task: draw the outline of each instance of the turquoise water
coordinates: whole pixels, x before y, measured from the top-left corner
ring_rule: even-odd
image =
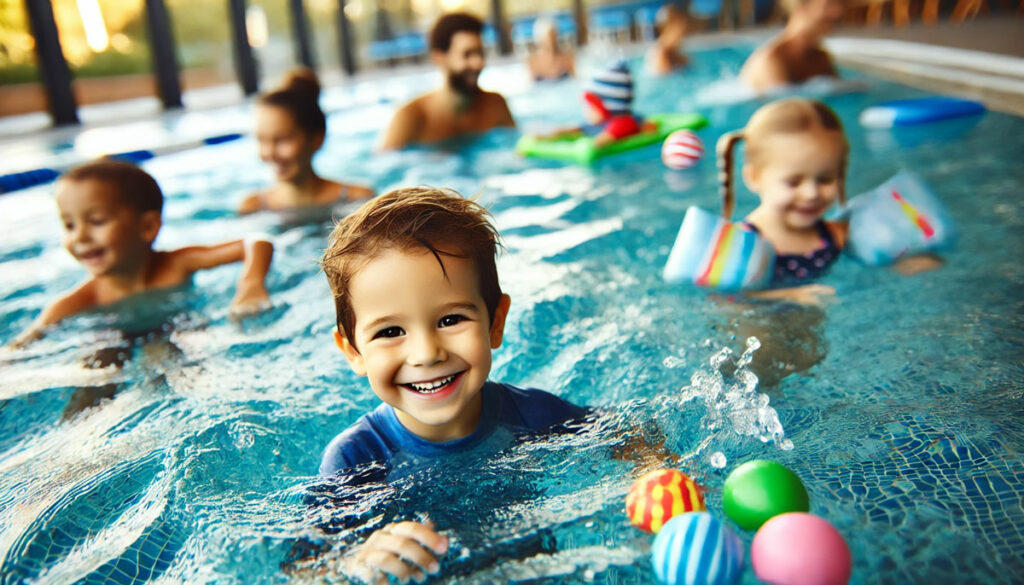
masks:
[[[835,301],[820,309],[738,305],[696,290],[665,285],[659,274],[685,209],[691,205],[717,207],[714,163],[709,157],[689,172],[664,169],[654,148],[625,154],[586,170],[512,155],[516,132],[498,131],[463,145],[370,157],[369,148],[393,105],[365,98],[367,87],[334,90],[325,101],[342,104],[330,117],[330,138],[316,165],[324,174],[371,181],[379,190],[410,184],[442,185],[475,195],[493,211],[508,250],[498,261],[503,286],[513,299],[505,345],[496,354],[493,379],[551,390],[575,402],[604,407],[608,412],[584,434],[495,447],[479,460],[450,459],[367,495],[366,509],[379,520],[428,516],[455,541],[440,583],[654,583],[648,560],[651,538],[631,529],[622,511],[635,465],[620,454],[626,436],[641,434],[683,456],[683,469],[707,486],[709,509],[720,513],[720,488],[729,469],[751,458],[773,458],[795,469],[809,488],[813,512],[827,518],[848,538],[854,557],[853,583],[1017,582],[1024,578],[1024,417],[1021,351],[1023,120],[999,114],[896,132],[866,132],[855,123],[861,109],[880,100],[923,95],[907,87],[870,80],[870,91],[825,98],[844,120],[853,146],[847,191],[864,192],[903,168],[914,170],[933,186],[958,219],[961,237],[942,270],[910,278],[842,259],[823,282],[839,290]],[[268,180],[250,139],[147,161],[168,196],[159,247],[218,241],[259,229],[280,236],[269,285],[275,309],[239,324],[226,316],[238,267],[224,267],[198,274],[192,287],[155,294],[110,312],[85,315],[25,350],[0,354],[0,553],[3,583],[274,583],[308,578],[280,568],[298,542],[314,537],[326,511],[306,508],[321,451],[331,438],[377,403],[365,381],[350,372],[329,336],[335,319],[326,281],[315,265],[330,227],[327,217],[233,216],[241,196]],[[59,246],[60,227],[46,186],[0,197],[0,340],[10,340],[54,296],[74,285],[83,273]],[[665,80],[638,80],[639,111],[691,109],[707,83],[736,73],[749,47],[694,49],[694,71]],[[518,66],[489,69],[484,83],[508,89],[512,110],[525,128],[561,124],[578,117],[575,83],[524,89]],[[702,107],[712,125],[699,133],[707,145],[745,122],[758,104]],[[395,100],[433,83],[429,75],[379,86]],[[762,343],[750,368],[762,378],[758,387],[737,359],[752,334]],[[82,363],[119,353],[123,368],[84,367]],[[740,214],[753,208],[755,197],[740,189]],[[324,570],[341,554],[335,550],[324,555]],[[139,332],[129,344],[121,329]],[[748,567],[743,583],[757,583]]]

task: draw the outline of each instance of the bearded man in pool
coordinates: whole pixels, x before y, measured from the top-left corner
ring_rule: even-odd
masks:
[[[429,35],[432,61],[444,72],[445,79],[443,87],[412,100],[397,111],[381,139],[379,150],[400,149],[414,143],[436,142],[464,134],[483,132],[496,127],[515,127],[514,120],[503,97],[497,93],[482,91],[477,82],[485,62],[481,33],[484,25],[477,17],[463,13],[452,13],[443,16],[436,22]]]

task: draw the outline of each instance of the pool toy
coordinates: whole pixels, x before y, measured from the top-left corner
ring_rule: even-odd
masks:
[[[922,98],[893,100],[870,107],[861,112],[859,119],[861,125],[872,128],[890,128],[894,126],[907,126],[984,113],[986,109],[982,104],[974,101],[938,96]]]
[[[517,144],[516,151],[525,156],[544,158],[586,165],[591,164],[599,158],[646,146],[661,141],[674,131],[681,129],[699,129],[707,124],[706,118],[698,113],[654,114],[646,117],[645,121],[653,122],[658,125],[656,130],[638,133],[602,146],[596,146],[591,136],[575,136],[552,138],[541,138],[533,136],[523,136]]]
[[[681,514],[671,519],[656,536],[652,548],[652,565],[658,581],[665,585],[730,585],[738,581],[744,569],[744,549],[741,539],[726,525],[706,511]]]
[[[676,469],[660,469],[648,473],[635,481],[626,499],[626,512],[632,524],[639,529],[656,534],[668,520],[682,513],[705,510],[702,491],[700,487],[686,475]]]
[[[767,287],[771,280],[775,259],[774,247],[757,233],[727,219],[697,207],[690,206],[685,215],[663,271],[663,278],[670,283],[688,282],[704,287],[711,287],[726,290],[755,289]]]
[[[942,203],[918,177],[905,171],[898,174],[870,192],[852,199],[843,213],[849,218],[849,236],[845,251],[865,264],[876,266],[889,264],[904,256],[925,252],[937,252],[950,248],[955,240],[955,227],[950,213]]]
[[[722,501],[724,513],[745,530],[756,530],[772,517],[789,512],[806,512],[809,508],[809,501],[807,493],[799,478],[790,470],[777,462],[765,460],[753,460],[745,463],[736,468],[727,478],[723,486]]]
[[[684,169],[696,165],[700,160],[704,151],[702,142],[696,134],[689,130],[684,129],[675,131],[667,137],[663,143],[661,156],[663,162],[667,167],[675,169]]]
[[[772,585],[844,585],[849,581],[852,562],[849,548],[843,537],[828,521],[808,513],[794,512],[779,515],[767,521],[755,535],[751,547],[751,564],[758,579]]]

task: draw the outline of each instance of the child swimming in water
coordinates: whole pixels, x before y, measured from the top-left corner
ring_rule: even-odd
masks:
[[[655,44],[648,50],[645,60],[646,70],[655,75],[665,75],[688,64],[688,57],[680,51],[689,26],[687,15],[683,10],[672,4],[665,4],[656,13],[655,24],[657,32],[657,38]]]
[[[133,165],[107,160],[100,160],[76,167],[63,175],[56,184],[56,200],[64,230],[64,247],[91,274],[88,279],[72,291],[49,305],[29,328],[18,337],[13,345],[20,345],[41,336],[46,328],[65,318],[98,306],[107,305],[148,290],[173,287],[188,281],[196,271],[234,262],[243,262],[242,272],[231,307],[233,314],[247,314],[257,312],[269,306],[269,297],[264,283],[272,259],[273,245],[266,241],[237,240],[211,246],[193,246],[170,251],[157,251],[152,248],[162,224],[163,195],[157,183],[148,173]]]
[[[627,64],[621,61],[611,67],[595,74],[583,94],[585,116],[587,120],[587,125],[561,129],[544,137],[553,138],[583,135],[592,136],[595,146],[603,146],[644,131],[656,130],[656,125],[650,122],[646,122],[631,111],[633,96],[633,79]]]
[[[537,48],[527,57],[527,67],[534,81],[561,80],[575,76],[575,56],[572,51],[563,50],[559,44],[557,23],[551,17],[543,16],[534,21],[533,36]]]
[[[395,460],[429,459],[468,450],[502,429],[502,433],[518,436],[548,432],[585,416],[588,411],[547,392],[488,381],[491,365],[491,350],[501,346],[510,300],[500,289],[494,260],[498,235],[481,206],[450,191],[422,187],[396,190],[375,199],[338,224],[331,236],[322,263],[333,293],[337,316],[335,340],[354,372],[369,379],[370,387],[383,403],[336,437],[325,450],[320,467],[320,476],[352,478],[367,469],[381,470],[375,480],[386,480]],[[438,558],[447,551],[448,539],[427,522],[397,522],[376,530],[345,556],[343,572],[377,584],[390,575],[403,581],[439,571]],[[363,478],[345,480],[358,483],[373,481]]]
[[[785,29],[775,38],[756,50],[747,60],[740,72],[740,79],[752,89],[760,93],[782,86],[801,83],[818,76],[839,77],[829,55],[822,46],[822,39],[839,21],[843,13],[842,0],[783,0],[782,5],[788,16]]]
[[[326,118],[318,103],[320,84],[313,72],[305,68],[298,68],[289,73],[281,88],[260,97],[256,109],[256,136],[261,160],[273,166],[276,184],[246,198],[237,209],[241,215],[262,210],[280,210],[327,205],[340,200],[353,200],[373,197],[374,191],[368,187],[325,179],[317,175],[312,165],[313,156],[323,145],[326,132]]]
[[[841,222],[827,222],[823,218],[836,202],[845,200],[845,177],[849,146],[839,119],[833,111],[821,102],[803,98],[790,98],[770,103],[757,110],[743,130],[725,134],[718,142],[721,185],[726,207],[731,209],[733,198],[733,149],[740,140],[745,141],[745,163],[741,174],[748,188],[760,196],[761,204],[744,219],[744,226],[762,235],[776,250],[776,260],[772,282],[775,289],[756,292],[752,296],[763,298],[785,298],[816,305],[821,297],[834,294],[834,288],[809,282],[825,274],[838,257],[846,241],[847,225]],[[927,255],[904,258],[895,266],[898,271],[911,273],[936,267],[938,263]]]

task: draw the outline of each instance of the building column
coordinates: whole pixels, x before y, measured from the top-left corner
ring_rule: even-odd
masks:
[[[50,1],[24,0],[35,45],[40,75],[47,93],[49,109],[55,124],[60,125],[78,124],[77,106],[71,85],[72,79],[70,70],[63,54]]]
[[[491,4],[492,10],[492,24],[497,35],[498,45],[500,54],[505,55],[511,54],[513,51],[512,43],[509,35],[509,31],[505,21],[502,0],[492,0]]]
[[[354,57],[354,42],[352,28],[345,11],[345,0],[338,0],[337,20],[338,42],[340,48],[342,69],[349,76],[355,75],[356,70],[356,65]]]
[[[311,69],[315,69],[315,62],[311,45],[308,21],[302,0],[289,0],[289,10],[296,51],[296,57],[298,62]]]
[[[179,76],[180,72],[175,53],[175,47],[170,19],[164,0],[145,0],[147,26],[154,70],[160,96],[165,109],[182,108],[182,94]]]
[[[587,36],[587,26],[586,17],[583,0],[573,0],[573,15],[576,26],[576,43],[578,47],[580,47],[586,44]]]
[[[258,92],[258,83],[257,66],[254,54],[248,38],[248,33],[246,23],[246,0],[229,0],[229,15],[233,38],[233,44],[236,72],[245,95],[251,95]]]

